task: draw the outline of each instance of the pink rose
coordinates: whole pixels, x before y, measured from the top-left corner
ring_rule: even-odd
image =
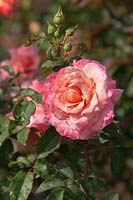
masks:
[[[38,48],[32,45],[28,47],[26,47],[23,45],[17,48],[13,48],[9,50],[10,55],[11,53],[11,58],[10,60],[6,60],[2,62],[1,61],[1,66],[3,66],[7,65],[12,68],[15,73],[21,72],[22,74],[20,78],[19,79],[20,82],[24,82],[22,81],[27,80],[33,79],[33,77],[37,74],[39,70],[39,66],[40,62],[39,52]],[[2,74],[2,80],[5,81],[5,77],[7,73],[3,72],[3,70],[0,70]],[[9,79],[9,76],[8,77]]]
[[[110,78],[106,71],[106,69],[103,65],[96,61],[87,59],[83,59],[74,62],[72,66],[66,67],[55,73],[47,77],[47,82],[44,87],[44,110],[46,118],[51,125],[55,126],[57,131],[60,135],[74,139],[81,139],[86,140],[95,137],[104,127],[112,122],[114,115],[114,105],[119,99],[122,93],[122,90],[116,88],[116,82]]]
[[[23,76],[24,77],[29,78],[29,75],[33,75],[39,67],[40,61],[39,52],[38,48],[32,45],[28,47],[26,47],[23,45],[17,48],[13,48],[9,50],[10,54],[11,54],[11,58],[10,62],[11,66],[13,69],[15,73],[21,72]]]
[[[14,9],[16,9],[18,6],[19,8],[20,2],[19,0],[0,0],[0,13],[1,13],[7,17],[11,17]]]

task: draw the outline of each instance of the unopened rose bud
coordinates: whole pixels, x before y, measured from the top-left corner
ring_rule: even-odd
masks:
[[[66,35],[69,36],[73,36],[78,25],[74,26],[76,27],[72,27],[66,30]]]
[[[69,42],[64,45],[64,50],[67,51],[71,51],[72,47],[71,43]]]
[[[48,24],[48,30],[47,31],[49,35],[53,34],[55,31],[55,27],[53,26],[49,23]]]
[[[61,37],[60,36],[60,32],[58,28],[54,33],[54,37],[57,38]]]
[[[56,15],[55,15],[53,20],[54,24],[58,26],[58,25],[62,25],[64,21],[64,17],[61,7],[59,7],[57,12]]]

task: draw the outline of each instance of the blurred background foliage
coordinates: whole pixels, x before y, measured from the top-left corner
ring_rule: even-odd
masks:
[[[42,31],[47,31],[46,21],[51,22],[59,4],[62,8],[65,15],[65,28],[77,25],[79,25],[72,41],[80,43],[79,47],[74,47],[70,53],[70,55],[77,55],[78,52],[83,54],[83,57],[99,60],[101,62],[107,67],[110,74],[117,82],[118,88],[122,88],[124,91],[123,95],[120,101],[116,106],[116,120],[120,120],[120,128],[122,132],[130,138],[133,139],[133,69],[133,58],[132,54],[133,50],[133,7],[132,0],[126,0],[122,1],[118,0],[64,0],[22,0],[20,9],[16,10],[11,18],[7,18],[1,15],[0,18],[0,61],[1,61],[8,57],[8,49],[12,47],[16,47],[24,43],[26,38],[26,35],[30,33],[37,34]],[[116,176],[112,175],[107,161],[106,152],[102,158],[95,162],[95,168],[99,168],[103,171],[101,172],[112,187],[111,191],[115,191],[120,194],[122,200],[133,200],[133,160],[132,147],[130,148],[123,149],[123,153],[126,158],[124,165],[120,174]],[[40,51],[42,62],[45,61],[45,51],[47,44],[45,45],[43,51]],[[62,146],[62,151],[65,155],[66,150],[64,151]],[[82,162],[81,158],[80,162]]]

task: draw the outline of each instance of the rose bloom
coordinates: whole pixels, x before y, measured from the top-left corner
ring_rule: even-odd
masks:
[[[114,105],[119,99],[122,93],[122,89],[116,89],[116,82],[110,78],[107,73],[106,69],[103,65],[96,61],[87,59],[82,59],[78,61],[74,61],[73,66],[66,67],[51,75],[47,77],[47,81],[43,89],[44,97],[44,110],[46,118],[50,124],[54,126],[59,134],[63,136],[68,137],[72,139],[79,139],[86,140],[95,137],[104,127],[112,122],[114,115]]]
[[[21,72],[22,74],[20,80],[21,81],[32,79],[38,72],[39,68],[40,61],[39,52],[38,48],[36,46],[32,45],[28,47],[26,47],[23,45],[17,48],[12,48],[9,50],[10,56],[11,54],[11,59],[9,60],[2,61],[0,65],[1,67],[7,65],[12,68],[15,73]],[[4,81],[7,81],[11,76],[4,72],[3,71],[2,67],[0,70],[1,75],[1,79]]]
[[[0,0],[0,13],[1,13],[7,17],[11,17],[14,9],[16,9],[18,6],[19,8],[20,2],[19,0]]]

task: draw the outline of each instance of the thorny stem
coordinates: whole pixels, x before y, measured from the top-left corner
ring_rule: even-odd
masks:
[[[83,179],[86,180],[88,177],[88,170],[90,162],[89,157],[88,145],[88,141],[84,141],[84,150],[85,160],[84,173]]]

